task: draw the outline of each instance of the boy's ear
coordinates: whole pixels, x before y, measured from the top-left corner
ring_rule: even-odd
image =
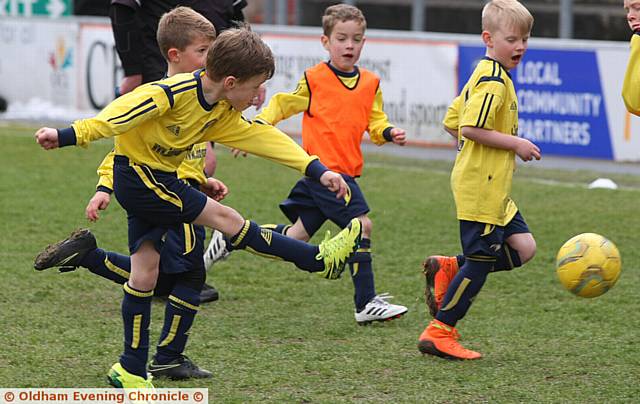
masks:
[[[481,35],[483,41],[487,47],[492,48],[493,48],[493,40],[490,32],[484,30]]]
[[[168,61],[172,63],[179,63],[180,59],[180,51],[176,48],[169,48],[167,52]]]
[[[238,80],[237,79],[235,76],[226,76],[223,80],[223,85],[226,90],[228,90],[234,88]]]
[[[329,50],[328,45],[329,47],[329,37],[325,35],[322,35],[321,38],[321,42],[324,49],[328,51]]]

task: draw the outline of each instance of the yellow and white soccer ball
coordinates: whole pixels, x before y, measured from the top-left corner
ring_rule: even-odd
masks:
[[[556,271],[561,283],[567,290],[580,297],[591,298],[602,295],[614,286],[621,273],[621,259],[618,249],[611,241],[600,235],[593,233],[584,233],[575,236],[564,243],[558,252],[556,259]]]

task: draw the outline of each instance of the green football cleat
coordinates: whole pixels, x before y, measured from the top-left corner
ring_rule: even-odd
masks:
[[[97,248],[97,244],[95,238],[89,229],[77,229],[69,237],[57,243],[47,246],[45,250],[38,254],[34,262],[34,268],[39,271],[49,268],[58,267],[61,272],[71,271],[78,267],[86,253]]]
[[[341,231],[332,239],[325,237],[324,241],[319,244],[320,253],[315,258],[324,261],[325,270],[320,273],[324,278],[334,280],[339,278],[344,270],[348,260],[355,252],[358,248],[362,231],[360,219],[355,218]]]
[[[115,363],[108,372],[107,379],[110,385],[117,388],[122,388],[151,389],[155,389],[151,381],[152,377],[150,374],[146,380],[140,376],[129,373],[122,367],[120,363]]]

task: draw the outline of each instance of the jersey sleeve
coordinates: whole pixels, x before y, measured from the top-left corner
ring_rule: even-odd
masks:
[[[113,150],[107,154],[101,163],[97,170],[97,172],[99,179],[96,189],[98,191],[102,191],[111,193],[114,189],[113,184],[113,170],[114,162],[115,150]]]
[[[274,126],[256,121],[251,121],[245,118],[238,111],[230,110],[227,114],[223,115],[219,121],[205,133],[204,139],[221,143],[229,147],[239,149],[297,170],[305,174],[308,166],[319,158],[310,156],[292,139]]]
[[[310,95],[307,83],[304,75],[300,80],[295,90],[290,93],[277,93],[271,98],[268,104],[254,119],[263,123],[275,125],[279,122],[308,109],[310,99]]]
[[[390,123],[386,114],[383,110],[383,101],[382,90],[378,86],[369,119],[369,125],[367,130],[373,143],[377,145],[381,145],[385,143],[389,140],[383,135],[393,127]]]
[[[459,117],[460,121],[460,127],[468,126],[492,130],[495,128],[495,122],[496,112],[501,106],[505,96],[506,88],[504,81],[499,77],[490,77],[486,76],[480,78],[475,87],[469,91],[469,96]]]
[[[75,121],[72,125],[75,136],[75,145],[86,147],[89,142],[104,138],[116,136],[124,133],[146,121],[155,119],[171,108],[171,102],[161,85],[149,84],[137,88],[133,91],[114,100],[95,117],[87,119]]]
[[[640,115],[640,34],[634,34],[631,40],[631,51],[624,79],[622,91],[622,96],[627,110],[634,115]]]
[[[443,121],[443,125],[448,128],[453,130],[458,131],[459,127],[459,115],[461,108],[462,95],[458,95],[452,102],[449,106],[446,113]]]

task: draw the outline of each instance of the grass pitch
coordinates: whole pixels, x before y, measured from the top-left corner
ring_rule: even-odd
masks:
[[[516,402],[638,402],[640,368],[638,287],[640,283],[638,245],[640,177],[605,175],[624,185],[624,190],[589,190],[582,186],[600,175],[589,172],[569,173],[536,169],[534,164],[520,165],[515,177],[513,195],[538,242],[538,255],[523,268],[491,275],[466,318],[458,324],[465,345],[486,355],[483,360],[469,362],[452,362],[420,355],[416,348],[417,337],[428,322],[420,264],[426,255],[459,252],[458,229],[449,183],[451,163],[407,160],[368,154],[361,184],[372,210],[374,267],[378,292],[392,292],[396,301],[409,307],[409,313],[401,320],[359,328],[354,321],[352,301],[353,288],[349,276],[331,282],[298,270],[292,265],[237,252],[210,272],[209,281],[220,289],[221,301],[201,306],[186,353],[201,366],[214,372],[214,379],[184,382],[154,381],[157,387],[208,387],[212,402],[389,402],[393,403]],[[62,274],[50,270],[40,273],[32,269],[34,255],[48,244],[65,237],[76,227],[88,226],[83,211],[94,190],[97,165],[112,146],[111,141],[98,142],[85,151],[74,148],[45,152],[33,142],[33,128],[0,127],[3,153],[0,181],[1,208],[0,271],[4,283],[0,295],[3,348],[0,352],[0,387],[105,387],[105,374],[121,352],[120,287],[83,270]],[[561,288],[554,272],[555,253],[565,240],[580,232],[598,232],[614,241],[622,254],[623,273],[616,287],[598,299],[579,299]],[[299,177],[299,173],[253,157],[234,160],[225,148],[218,150],[218,175],[232,190],[225,203],[259,223],[282,223],[285,219],[276,207]],[[103,248],[126,253],[126,216],[115,200],[97,223],[89,225]],[[152,343],[156,343],[162,322],[163,303],[153,303]]]

